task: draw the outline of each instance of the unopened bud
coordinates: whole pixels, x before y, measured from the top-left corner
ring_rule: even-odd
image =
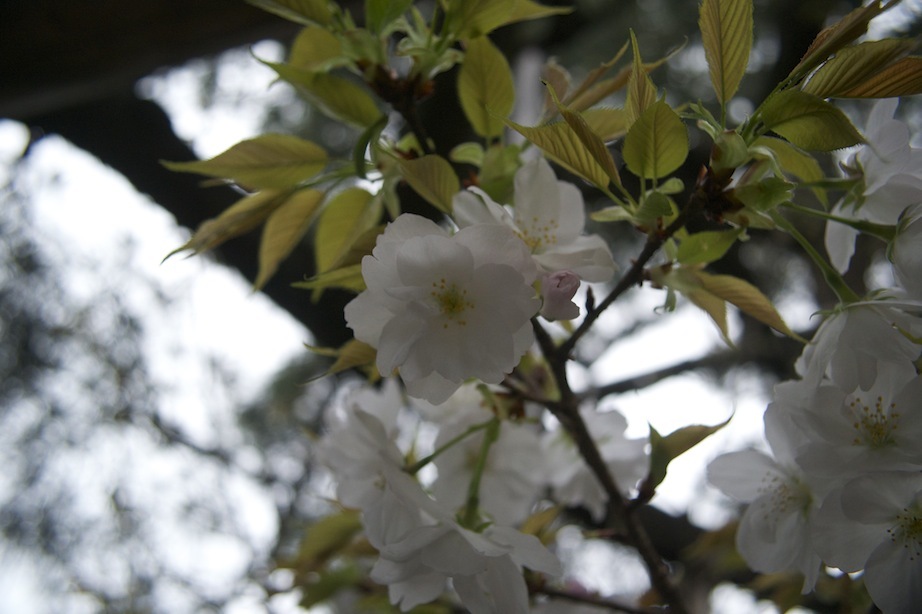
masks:
[[[541,293],[544,302],[540,314],[548,320],[568,320],[578,317],[580,312],[579,308],[572,300],[580,285],[580,278],[573,272],[569,270],[564,270],[543,275],[541,281]]]

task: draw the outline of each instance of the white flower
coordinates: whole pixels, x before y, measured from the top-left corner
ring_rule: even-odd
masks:
[[[316,447],[316,453],[319,461],[330,469],[337,480],[337,498],[347,507],[364,508],[378,498],[382,479],[382,470],[387,467],[402,468],[403,457],[394,441],[396,433],[391,422],[389,431],[379,418],[366,412],[357,405],[348,404],[342,412],[333,414],[329,426],[330,430]]]
[[[866,391],[877,378],[879,369],[885,369],[903,377],[912,377],[916,372],[914,363],[919,357],[922,347],[911,339],[922,337],[922,320],[907,313],[903,309],[920,307],[906,302],[888,300],[853,303],[831,315],[825,320],[794,366],[804,379],[818,386],[826,376],[844,386],[856,385]]]
[[[863,179],[862,185],[835,206],[832,214],[884,224],[894,225],[906,207],[922,202],[922,150],[911,147],[909,128],[902,122],[892,118],[899,102],[897,98],[879,100],[873,108],[864,132],[866,144],[862,145],[849,164]],[[841,272],[847,270],[857,234],[855,230],[841,223],[829,222],[826,228],[826,247],[834,266]]]
[[[397,218],[378,239],[373,253],[362,260],[362,273],[368,288],[346,306],[345,316],[357,339],[377,348],[377,368],[385,375],[398,369],[410,395],[437,403],[444,401],[468,378],[477,378],[488,383],[498,383],[511,371],[534,340],[530,319],[541,308],[532,285],[538,275],[525,245],[507,228],[496,225],[477,225],[464,228],[453,236],[428,219],[406,213]]]
[[[820,476],[847,478],[869,471],[896,470],[922,468],[922,412],[918,411],[922,404],[922,377],[916,376],[908,380],[889,369],[878,369],[878,377],[867,392],[853,386],[847,387],[824,383],[813,395],[807,394],[792,402],[779,406],[779,410],[803,429],[810,441],[798,451],[797,462],[809,473]]]
[[[871,597],[884,614],[911,614],[917,612],[922,600],[922,472],[873,473],[856,478],[827,497],[818,515],[814,540],[817,550],[827,564],[851,572],[864,568],[864,583]]]
[[[615,266],[609,249],[602,238],[596,235],[582,235],[585,223],[585,207],[581,193],[574,185],[557,180],[549,164],[541,157],[526,164],[517,171],[514,180],[514,207],[504,207],[496,203],[482,191],[473,189],[456,194],[453,201],[453,216],[459,226],[464,227],[474,224],[500,224],[510,227],[528,246],[541,271],[547,273],[570,270],[587,282],[605,282],[611,279]]]
[[[472,612],[508,612],[528,613],[528,594],[521,571],[522,566],[553,575],[560,574],[560,562],[533,536],[523,534],[511,528],[492,525],[480,533],[465,529],[423,492],[417,483],[405,473],[386,467],[383,472],[386,479],[381,501],[362,514],[369,540],[381,555],[369,575],[374,581],[388,585],[391,602],[405,611],[441,595],[449,578],[465,606]]]
[[[795,450],[803,440],[789,428],[790,423],[785,416],[773,409],[774,403],[766,412],[764,418],[767,438],[772,450],[772,456],[753,450],[733,452],[719,456],[710,463],[707,470],[708,480],[726,494],[749,505],[741,518],[736,538],[737,548],[750,567],[758,572],[798,571],[804,575],[804,593],[812,590],[820,569],[820,559],[813,551],[811,543],[811,530],[816,509],[816,493],[803,472],[794,461]],[[788,398],[800,394],[804,386],[798,383],[787,383],[776,387],[776,397]]]
[[[891,245],[889,256],[893,266],[894,276],[908,297],[915,300],[922,301],[922,205],[917,205],[907,210],[902,217],[898,232]]]
[[[481,477],[479,496],[480,509],[495,522],[504,525],[513,525],[525,519],[537,497],[542,481],[543,457],[539,438],[531,426],[502,420],[497,440],[491,445]],[[483,445],[484,431],[478,431],[439,454],[434,461],[439,476],[432,488],[433,495],[444,507],[457,508],[466,502],[469,485]],[[488,420],[493,416],[478,405],[469,405],[458,412],[451,423],[442,427],[434,445],[437,449],[472,426]]]
[[[607,499],[601,485],[583,461],[575,444],[563,428],[546,434],[543,443],[546,458],[544,463],[550,470],[549,480],[556,498],[562,503],[583,506],[599,521],[603,516]],[[627,422],[623,415],[616,411],[600,412],[586,411],[581,414],[602,456],[622,493],[627,496],[648,473],[649,464],[646,452],[647,441],[643,439],[628,439],[625,435]]]

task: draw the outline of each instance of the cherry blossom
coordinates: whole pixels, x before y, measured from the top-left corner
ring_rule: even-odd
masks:
[[[525,244],[508,228],[494,224],[469,226],[452,235],[428,219],[408,213],[398,217],[378,239],[372,254],[362,260],[362,273],[368,288],[346,306],[344,315],[356,338],[377,348],[377,368],[385,375],[398,369],[410,395],[438,403],[445,401],[467,378],[477,378],[488,383],[499,383],[517,364],[534,339],[530,320],[541,306],[532,285],[538,275]]]
[[[571,437],[562,428],[546,434],[542,441],[549,473],[548,478],[556,498],[566,504],[583,506],[598,520],[604,515],[607,498],[600,484],[583,461]],[[645,439],[628,439],[626,435],[627,421],[621,413],[616,411],[599,412],[583,410],[582,416],[599,449],[601,455],[623,494],[629,495],[639,481],[645,477],[649,468]]]
[[[906,207],[922,202],[922,149],[910,147],[910,133],[906,124],[893,118],[899,98],[882,99],[873,107],[864,132],[866,142],[845,166],[861,180],[861,184],[834,207],[833,214],[877,223],[894,225]],[[857,231],[846,225],[836,222],[828,222],[826,230],[826,247],[834,266],[841,271],[846,271],[853,252]]]
[[[453,201],[453,217],[462,228],[474,224],[500,224],[510,228],[527,244],[541,272],[573,271],[582,280],[590,282],[607,282],[614,275],[615,267],[609,248],[603,239],[596,235],[582,235],[585,224],[585,207],[581,192],[572,184],[557,180],[549,164],[541,157],[527,163],[518,170],[514,179],[514,207],[504,207],[496,203],[484,192],[475,188],[457,194]]]
[[[856,478],[828,496],[819,512],[815,530],[815,547],[827,564],[849,572],[864,570],[863,579],[868,592],[879,608],[886,614],[909,614],[917,612],[922,599],[922,473],[914,471],[872,473]]]

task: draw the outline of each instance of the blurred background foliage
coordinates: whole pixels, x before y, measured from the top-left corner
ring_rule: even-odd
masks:
[[[283,55],[297,28],[242,2],[154,0],[130,6],[111,0],[89,3],[37,0],[0,5],[0,116],[28,127],[28,146],[6,164],[0,198],[0,504],[0,578],[28,578],[45,611],[177,612],[184,611],[289,611],[298,600],[288,573],[273,570],[276,562],[294,561],[305,525],[325,509],[310,464],[310,437],[320,429],[323,408],[336,393],[339,381],[303,382],[323,369],[323,360],[306,352],[273,375],[255,396],[242,395],[234,368],[218,353],[198,352],[205,426],[190,428],[169,382],[152,369],[150,312],[168,310],[176,298],[132,266],[139,255],[129,240],[93,262],[78,262],[67,247],[35,225],[34,195],[56,179],[29,175],[30,156],[51,136],[57,134],[119,173],[184,227],[192,229],[239,198],[227,187],[200,188],[197,177],[164,170],[159,160],[187,160],[218,152],[202,138],[203,122],[218,112],[258,130],[294,133],[318,141],[334,155],[349,155],[352,135],[308,108],[283,85],[254,96],[242,66],[256,64],[251,53]],[[697,28],[697,3],[683,0],[577,0],[573,14],[507,27],[494,36],[522,77],[520,93],[539,92],[539,66],[552,56],[577,77],[612,57],[635,30],[644,58],[673,57],[653,77],[672,102],[710,96]],[[841,0],[756,0],[756,43],[740,99],[729,110],[739,120],[795,64],[821,27],[860,3]],[[787,376],[799,348],[752,321],[741,320],[739,349],[721,348],[612,385],[612,393],[646,388],[670,376],[695,371],[726,389],[736,372],[755,373],[762,389]],[[751,280],[782,304],[796,299],[813,311],[832,300],[794,249],[775,236],[756,235],[718,264],[724,271]],[[688,548],[701,534],[686,518],[651,509],[647,518],[665,556],[688,565],[688,579],[705,597],[717,583],[749,581],[725,534],[709,535],[709,547]],[[302,336],[318,345],[339,345],[347,336],[341,312],[348,295],[329,291],[317,305],[289,284],[312,273],[310,245],[302,246],[264,289],[265,295],[309,331]],[[467,137],[464,123],[437,120],[458,113],[451,73],[446,73],[420,109],[442,150]],[[586,341],[578,358],[588,365],[612,345],[641,335],[659,319],[628,304],[621,318],[633,324]],[[211,259],[252,281],[256,273],[257,235],[228,242]],[[879,24],[876,38],[896,32],[916,37],[922,26],[922,2],[907,1]],[[862,242],[848,281],[860,289],[882,256],[876,244]],[[613,239],[616,261],[627,262],[639,239],[621,230]],[[917,103],[903,103],[902,114],[917,131],[922,125]],[[760,595],[788,595],[791,582],[756,586]],[[360,21],[361,1],[344,2]],[[703,141],[691,159],[707,160]],[[823,233],[818,225],[809,232],[819,244]],[[858,125],[867,107],[854,106]]]

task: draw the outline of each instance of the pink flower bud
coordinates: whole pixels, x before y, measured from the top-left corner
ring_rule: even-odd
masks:
[[[579,308],[572,300],[580,285],[580,277],[570,270],[563,270],[545,274],[541,277],[541,292],[544,303],[540,313],[545,318],[549,320],[568,320],[578,317],[580,312]]]

